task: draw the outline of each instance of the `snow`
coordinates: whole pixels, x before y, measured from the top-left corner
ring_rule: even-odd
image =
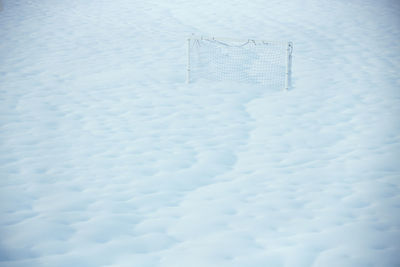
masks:
[[[235,0],[171,1],[54,1],[4,0],[0,20],[0,266],[324,266],[400,266],[400,96],[399,3],[395,1],[330,1],[326,0],[252,1]],[[239,38],[289,40],[294,43],[292,88],[289,92],[250,84],[196,82],[185,85],[186,39],[191,33]]]

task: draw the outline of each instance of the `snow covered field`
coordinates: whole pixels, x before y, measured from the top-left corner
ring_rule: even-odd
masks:
[[[119,0],[109,1],[3,0],[0,25],[0,266],[162,266],[181,267],[239,266],[243,267],[306,266],[400,266],[400,25],[400,2],[393,0],[293,0],[283,1],[269,0],[137,1]],[[186,39],[191,33],[239,38],[251,38],[292,41],[294,45],[292,90],[285,92],[274,88],[228,83],[185,83]]]

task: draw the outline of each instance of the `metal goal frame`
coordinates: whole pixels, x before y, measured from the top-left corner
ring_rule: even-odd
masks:
[[[207,41],[229,42],[233,42],[246,44],[250,42],[258,43],[271,44],[276,44],[286,46],[286,60],[285,81],[284,90],[288,90],[290,88],[291,84],[292,61],[293,43],[289,41],[290,42],[281,42],[264,40],[248,39],[240,39],[226,38],[210,37],[206,37],[202,36],[198,37],[190,36],[192,37],[187,38],[187,69],[186,82],[189,84],[191,81],[191,63],[190,58],[191,48],[191,44],[196,41],[209,40]]]

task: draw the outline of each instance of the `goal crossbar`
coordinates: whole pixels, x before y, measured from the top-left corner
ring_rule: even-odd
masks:
[[[263,43],[261,42],[272,44],[280,44],[282,45],[287,44],[292,42],[282,41],[275,41],[259,39],[247,38],[249,39],[242,39],[223,37],[208,37],[202,36],[196,37],[192,36],[187,39],[194,40],[210,40],[214,41],[231,42],[242,42],[253,41],[259,43]]]

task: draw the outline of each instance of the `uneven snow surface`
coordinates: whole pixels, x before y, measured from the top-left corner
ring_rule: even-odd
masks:
[[[3,0],[0,25],[0,266],[77,266],[190,267],[361,266],[400,266],[400,25],[400,2],[367,0],[268,0],[137,1],[119,0],[107,1]],[[247,84],[201,82],[185,85],[186,39],[191,33],[239,38],[289,40],[294,43],[293,66],[293,85],[290,91]]]

